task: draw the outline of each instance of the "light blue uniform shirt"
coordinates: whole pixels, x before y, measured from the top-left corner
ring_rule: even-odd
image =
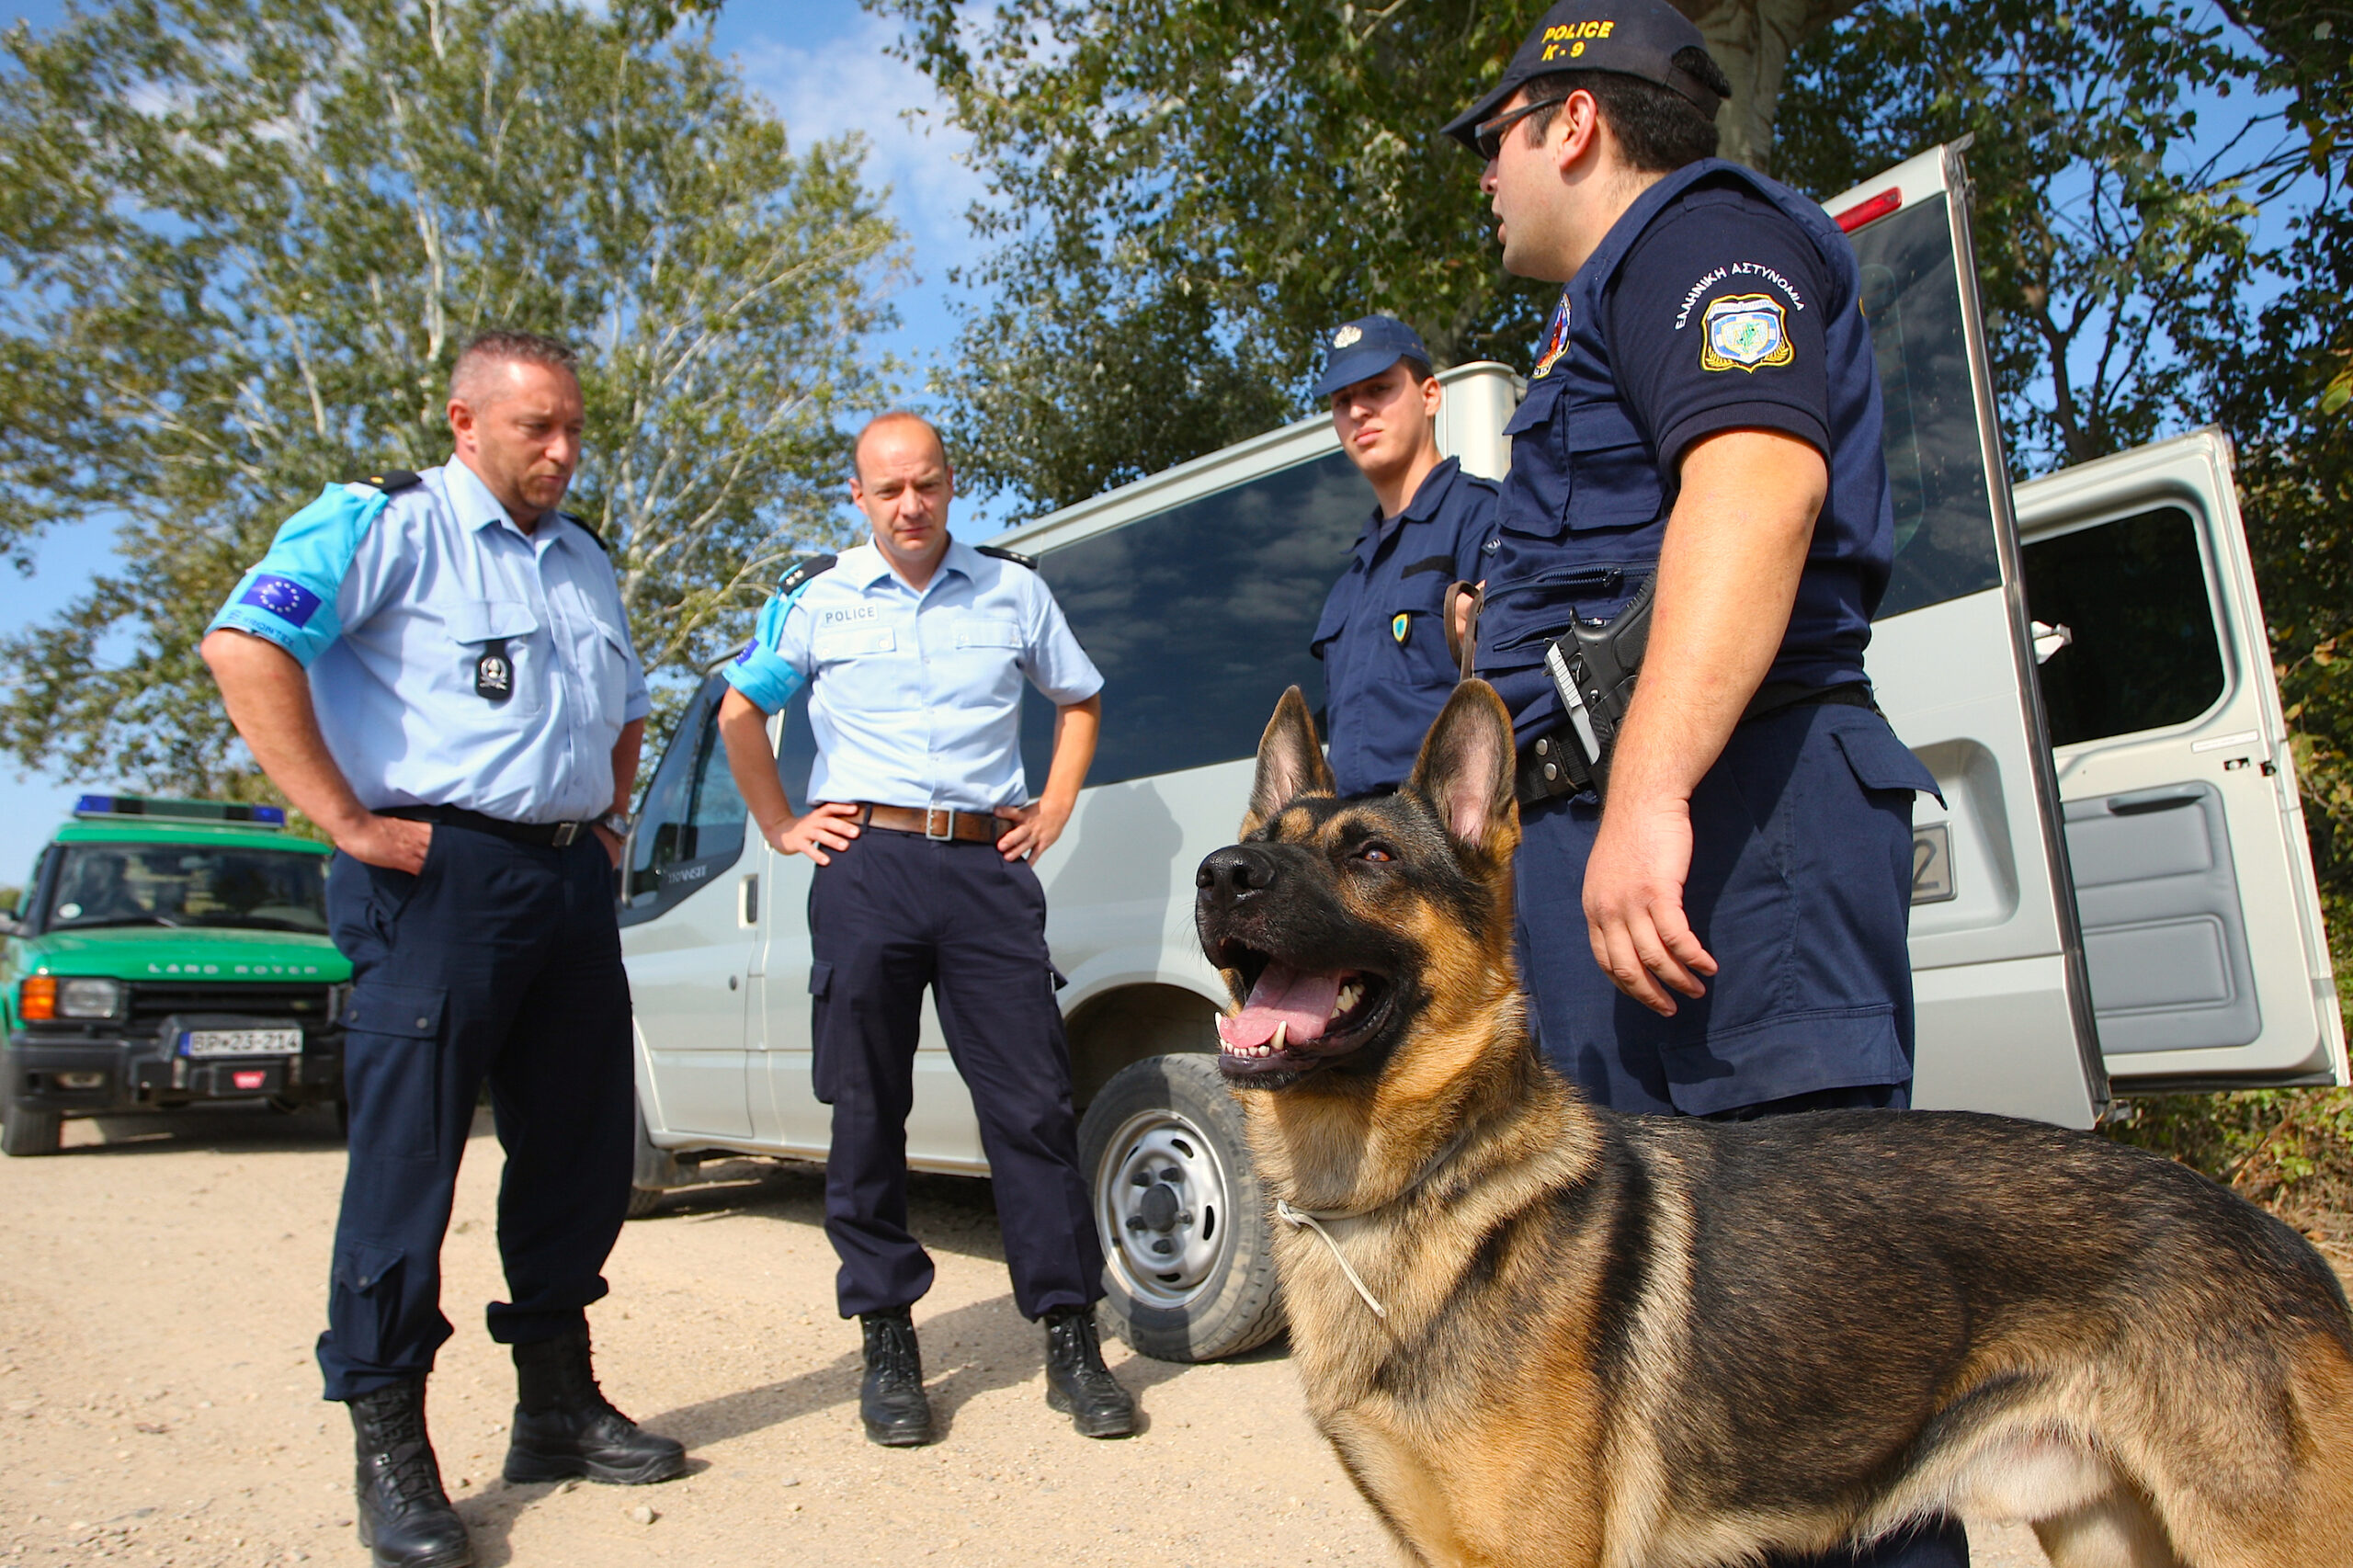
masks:
[[[335,485],[281,526],[263,561],[248,571],[210,626],[249,632],[285,647],[306,668],[324,742],[363,806],[452,805],[521,824],[596,818],[612,807],[612,751],[625,724],[648,714],[650,699],[609,560],[585,528],[551,513],[527,536],[473,472],[455,459],[393,494],[362,483]],[[502,638],[512,666],[512,696],[495,704],[475,689],[479,657]]]
[[[842,551],[835,566],[770,601],[749,644],[725,673],[729,681],[766,712],[780,710],[803,682],[812,684],[809,710],[817,753],[806,801],[857,801],[918,809],[937,806],[978,812],[1028,801],[1019,748],[1018,718],[1024,677],[1058,708],[1082,702],[1100,691],[1103,678],[1071,631],[1051,591],[1034,571],[954,541],[921,594],[898,578],[871,542]]]

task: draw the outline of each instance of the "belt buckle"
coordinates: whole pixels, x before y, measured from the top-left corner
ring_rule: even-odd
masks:
[[[924,835],[929,841],[944,843],[953,841],[955,813],[952,809],[927,807],[926,811]],[[932,824],[936,817],[943,824],[940,831],[934,833]]]
[[[575,821],[566,821],[556,824],[551,840],[551,846],[562,848],[568,846],[578,838],[581,824]]]

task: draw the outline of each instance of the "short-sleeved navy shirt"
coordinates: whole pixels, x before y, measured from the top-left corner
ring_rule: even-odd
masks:
[[[1459,672],[1446,647],[1442,597],[1449,584],[1482,580],[1493,550],[1496,486],[1447,459],[1427,476],[1404,511],[1384,520],[1376,506],[1346,572],[1332,588],[1313,639],[1312,648],[1324,665],[1330,767],[1342,794],[1396,788],[1410,771],[1427,731],[1449,696]]]
[[[1803,439],[1827,457],[1832,445],[1823,309],[1830,293],[1818,252],[1807,237],[1752,188],[1730,184],[1708,184],[1691,190],[1659,214],[1629,249],[1609,300],[1611,345],[1620,392],[1664,470],[1673,475],[1688,448],[1701,437],[1733,428],[1768,428]]]

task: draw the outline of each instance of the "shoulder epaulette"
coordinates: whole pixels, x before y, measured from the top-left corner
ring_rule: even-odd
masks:
[[[779,582],[779,594],[790,595],[814,577],[833,568],[838,560],[835,554],[821,553],[805,557],[795,562]]]
[[[559,511],[558,516],[577,527],[591,539],[602,551],[610,554],[610,547],[598,532],[578,515]]]
[[[973,546],[979,553],[1008,562],[1034,571],[1038,570],[1038,561],[1033,557],[1006,548],[986,544]]]
[[[358,483],[362,483],[391,494],[419,485],[422,482],[420,475],[413,472],[392,469],[368,475]]]

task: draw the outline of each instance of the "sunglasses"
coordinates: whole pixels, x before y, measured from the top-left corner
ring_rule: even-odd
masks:
[[[1498,117],[1477,124],[1473,129],[1473,142],[1483,161],[1494,162],[1499,155],[1504,133],[1518,121],[1541,110],[1557,107],[1565,98],[1555,98],[1527,104]]]

